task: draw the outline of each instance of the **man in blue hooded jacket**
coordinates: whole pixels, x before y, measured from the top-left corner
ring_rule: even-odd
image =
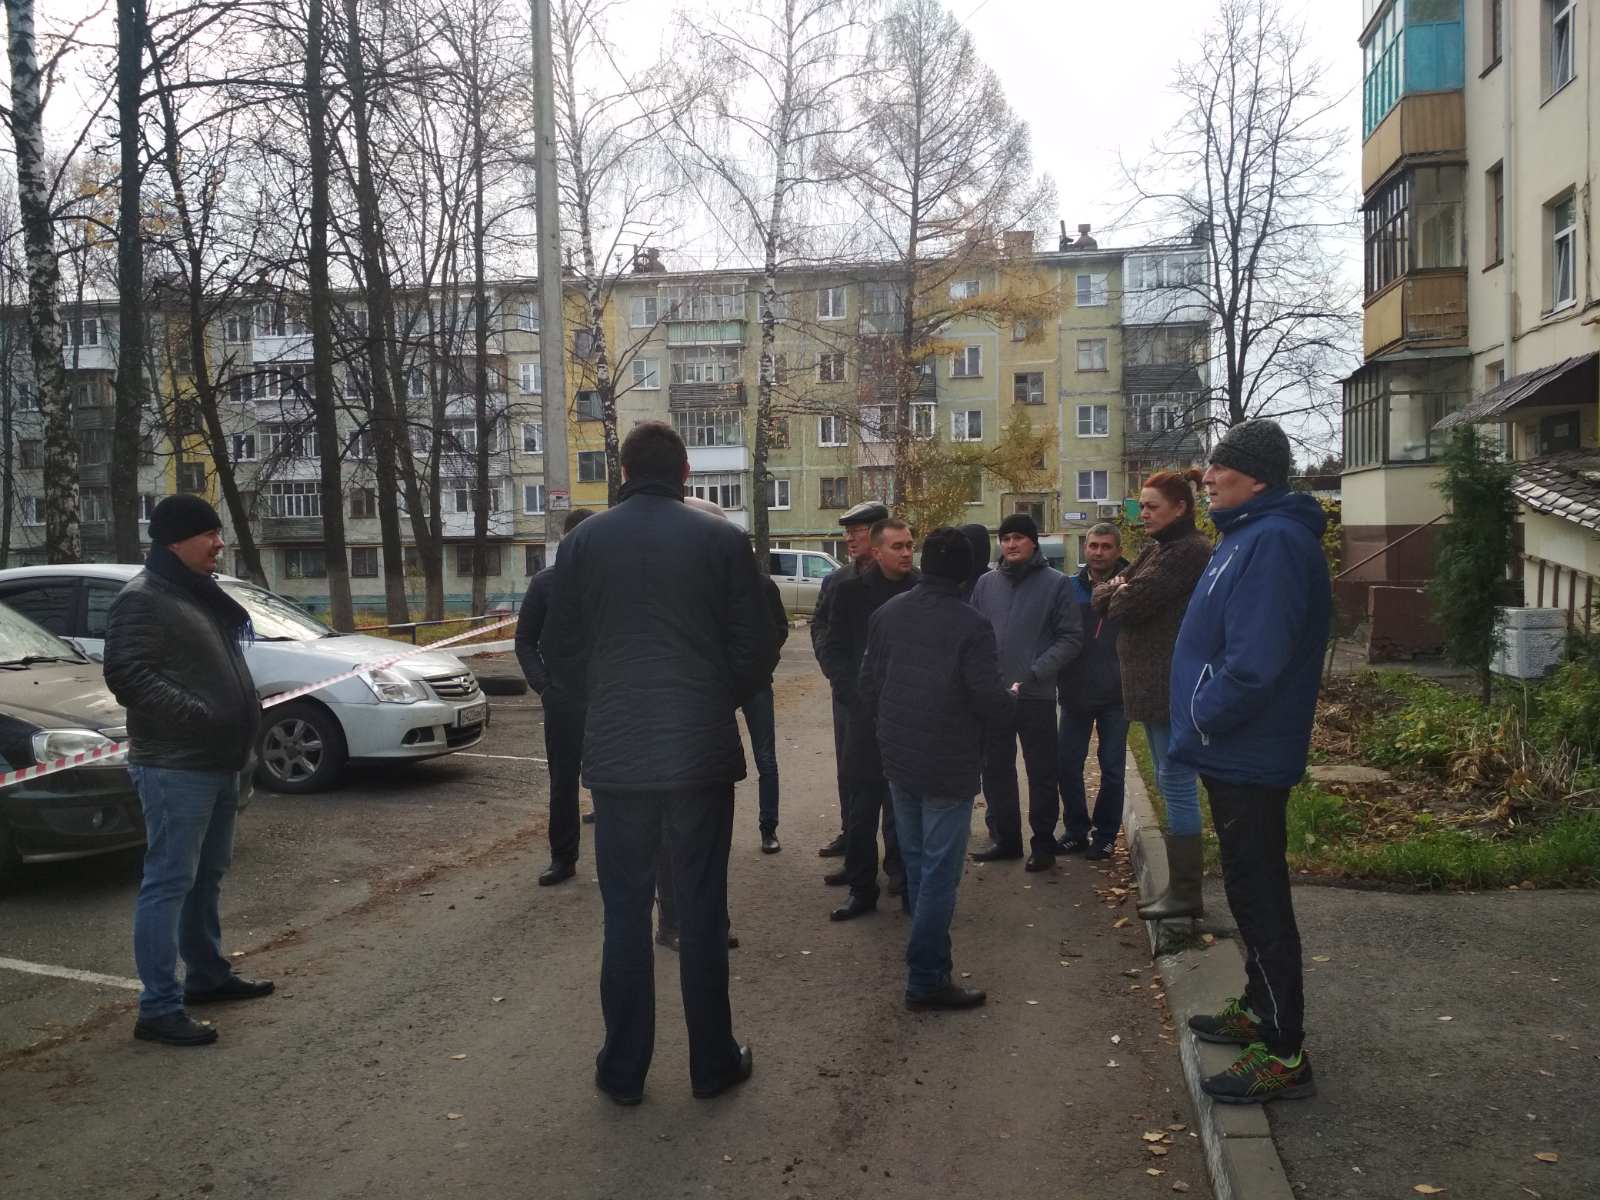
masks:
[[[1247,988],[1219,1014],[1191,1017],[1190,1027],[1201,1039],[1246,1047],[1229,1069],[1202,1081],[1206,1092],[1221,1102],[1250,1104],[1314,1094],[1310,1063],[1303,1051],[1303,987],[1301,945],[1293,910],[1286,851],[1286,812],[1290,790],[1304,775],[1331,615],[1331,584],[1320,540],[1327,521],[1313,498],[1287,489],[1293,458],[1287,437],[1274,421],[1252,420],[1230,429],[1213,450],[1204,483],[1221,540],[1189,603],[1175,646],[1171,677],[1172,759],[1196,768],[1206,786],[1219,843],[1226,896],[1246,952]]]

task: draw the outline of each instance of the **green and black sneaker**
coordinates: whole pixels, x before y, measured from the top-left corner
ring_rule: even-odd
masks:
[[[1251,1012],[1243,1006],[1241,996],[1229,1000],[1220,1013],[1215,1015],[1198,1015],[1189,1017],[1188,1026],[1200,1040],[1220,1044],[1247,1046],[1260,1040],[1262,1032],[1259,1022]]]
[[[1221,1103],[1236,1104],[1264,1103],[1281,1098],[1304,1098],[1315,1094],[1315,1085],[1309,1060],[1303,1051],[1290,1059],[1281,1058],[1270,1053],[1263,1043],[1257,1042],[1248,1046],[1227,1069],[1201,1081],[1201,1087],[1210,1097]]]

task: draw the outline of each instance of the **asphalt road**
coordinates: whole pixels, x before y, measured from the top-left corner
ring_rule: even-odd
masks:
[[[958,967],[991,994],[987,1008],[966,1014],[907,1014],[900,1005],[905,920],[895,910],[834,926],[815,848],[837,825],[827,700],[801,631],[790,642],[778,687],[784,854],[758,854],[753,781],[742,785],[731,875],[735,1032],[755,1048],[756,1078],[716,1102],[691,1099],[674,955],[657,958],[658,1044],[643,1107],[618,1110],[592,1089],[601,911],[587,835],[578,878],[554,890],[533,886],[544,860],[541,766],[538,707],[531,698],[496,702],[493,730],[476,753],[391,772],[356,774],[341,791],[319,799],[261,798],[245,816],[224,898],[224,934],[244,973],[277,979],[276,997],[214,1013],[223,1037],[215,1047],[178,1051],[131,1041],[132,992],[0,973],[0,1196],[423,1197],[456,1195],[909,1197],[913,1195],[1135,1198],[1209,1191],[1192,1124],[1162,1001],[1127,897],[1123,869],[1074,862],[1044,876],[1024,875],[1020,864],[969,868],[953,933]],[[0,955],[131,976],[128,930],[136,864],[106,861],[40,872],[0,905]],[[1170,1130],[1170,1143],[1153,1154],[1142,1134]]]

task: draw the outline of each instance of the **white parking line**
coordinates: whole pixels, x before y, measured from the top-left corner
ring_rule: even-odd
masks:
[[[529,762],[548,765],[548,760],[541,758],[523,756],[492,754],[457,751],[456,757],[475,757],[489,759]]]
[[[137,991],[142,989],[141,981],[72,968],[34,963],[0,956],[0,968],[36,975],[61,978]]]

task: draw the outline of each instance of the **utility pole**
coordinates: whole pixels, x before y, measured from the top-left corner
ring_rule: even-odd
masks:
[[[556,157],[550,1],[531,0],[536,143],[534,147],[538,276],[540,285],[540,347],[546,500],[546,553],[550,557],[561,537],[561,529],[571,505],[567,445],[563,310],[558,189]]]

